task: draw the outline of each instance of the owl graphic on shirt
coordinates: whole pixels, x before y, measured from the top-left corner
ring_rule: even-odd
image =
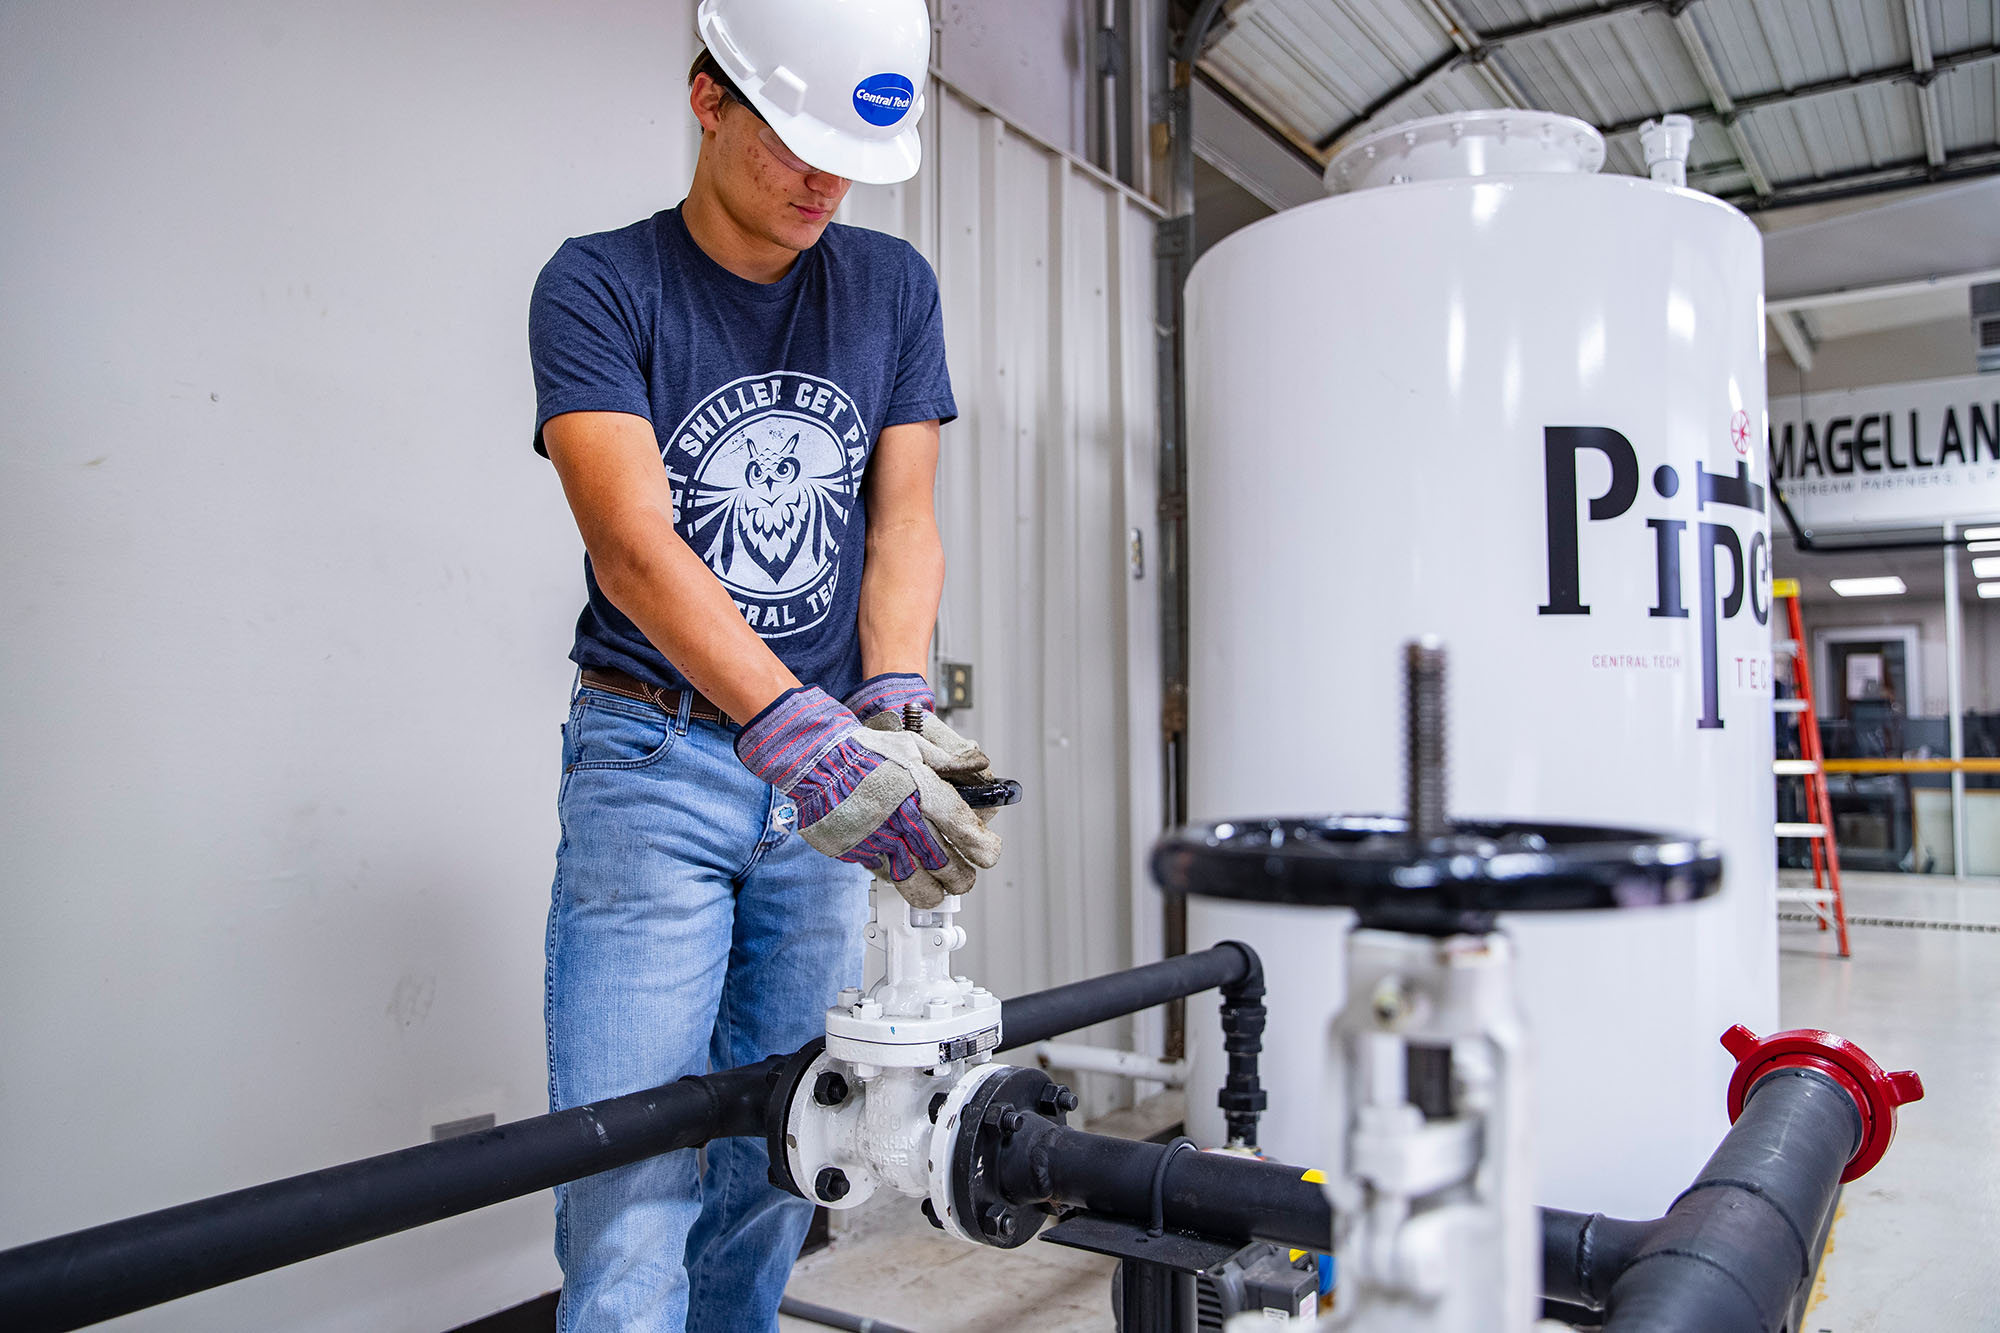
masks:
[[[826,454],[825,450],[801,450],[803,434],[815,428],[795,422],[767,420],[742,431],[690,485],[682,513],[692,548],[729,584],[748,583],[744,560],[759,568],[773,590],[795,585],[795,573],[816,571],[835,560],[848,517],[851,481],[836,451],[829,467],[813,468],[802,454]]]

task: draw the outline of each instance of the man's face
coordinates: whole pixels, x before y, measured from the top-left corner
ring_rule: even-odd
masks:
[[[690,102],[704,130],[708,151],[714,154],[714,182],[719,201],[732,220],[746,233],[792,251],[802,251],[815,245],[852,182],[816,169],[793,156],[771,128],[749,108],[728,97],[714,80],[703,74],[695,79]]]

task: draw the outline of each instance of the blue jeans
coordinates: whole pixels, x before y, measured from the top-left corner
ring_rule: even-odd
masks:
[[[565,727],[559,809],[562,829],[547,937],[546,1008],[552,1109],[562,1109],[793,1051],[824,1030],[824,1013],[842,986],[860,984],[868,875],[816,851],[795,833],[796,807],[745,769],[732,750],[737,727],[672,716],[651,705],[584,687],[576,695]],[[702,1172],[694,1150],[677,1151],[558,1187],[556,1250],[565,1277],[558,1319],[559,1333],[602,1333],[774,1329],[779,1299],[810,1219],[811,1205],[768,1184],[764,1143],[735,1137],[710,1144]]]

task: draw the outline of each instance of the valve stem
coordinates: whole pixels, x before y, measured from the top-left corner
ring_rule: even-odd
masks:
[[[1438,638],[1427,636],[1405,644],[1404,680],[1406,701],[1406,795],[1407,835],[1413,846],[1420,846],[1447,835],[1445,710],[1446,651]]]
[[[904,703],[902,719],[904,731],[919,732],[923,729],[923,716],[924,710],[918,702],[912,700]]]

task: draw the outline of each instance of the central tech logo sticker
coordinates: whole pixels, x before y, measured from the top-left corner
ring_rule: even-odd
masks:
[[[715,391],[680,423],[663,455],[676,501],[676,529],[723,583],[748,623],[768,640],[803,632],[824,622],[839,586],[841,545],[846,539],[868,445],[854,401],[837,385],[817,377],[787,371],[739,379]]]

